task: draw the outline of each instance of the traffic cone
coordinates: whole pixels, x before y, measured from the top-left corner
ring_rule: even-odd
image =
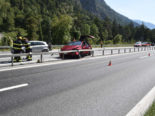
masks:
[[[147,55],[150,56],[150,53]]]
[[[112,66],[112,63],[110,59],[108,66]]]

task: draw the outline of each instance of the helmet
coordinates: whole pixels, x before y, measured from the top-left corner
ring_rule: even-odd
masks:
[[[17,37],[21,40],[22,40],[22,37],[21,36]]]

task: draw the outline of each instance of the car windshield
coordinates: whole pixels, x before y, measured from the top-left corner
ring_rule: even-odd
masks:
[[[66,45],[71,45],[69,46],[74,45],[81,45],[81,41],[77,41],[75,42],[71,42]]]
[[[136,44],[141,44],[141,42],[136,42]]]

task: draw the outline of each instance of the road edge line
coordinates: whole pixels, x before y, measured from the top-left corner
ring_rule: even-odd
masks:
[[[155,99],[155,87],[154,87],[148,92],[149,93],[145,95],[140,102],[139,101],[137,105],[136,103],[136,106],[128,112],[126,116],[144,116],[147,111],[150,107],[154,101]]]

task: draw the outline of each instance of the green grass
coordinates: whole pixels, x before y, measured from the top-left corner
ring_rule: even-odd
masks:
[[[153,104],[144,116],[155,116],[155,101]]]

